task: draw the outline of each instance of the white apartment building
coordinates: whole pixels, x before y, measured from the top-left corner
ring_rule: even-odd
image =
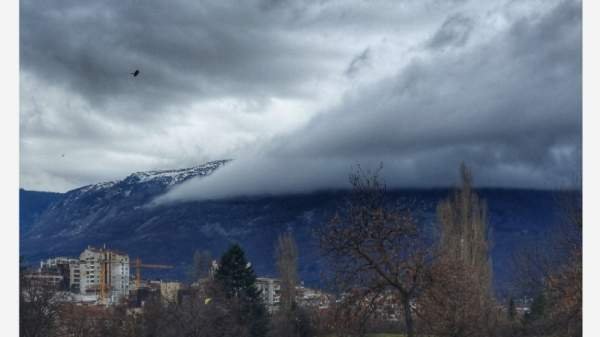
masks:
[[[280,303],[280,295],[281,287],[280,280],[275,278],[259,277],[256,280],[256,285],[261,294],[263,301],[267,307],[270,312],[276,311]]]
[[[116,303],[123,298],[127,297],[129,293],[130,283],[130,264],[129,255],[105,248],[94,248],[89,246],[80,254],[79,267],[79,288],[82,295],[96,294],[100,297],[102,285],[103,283],[107,298],[104,299],[110,303]],[[74,270],[74,277],[77,272]]]
[[[258,277],[256,280],[256,285],[261,294],[263,301],[268,308],[269,312],[273,312],[277,311],[280,305],[281,297],[281,283],[280,279],[276,278]],[[295,292],[295,299],[298,304],[302,306],[323,309],[328,308],[332,300],[332,296],[319,290],[308,288],[303,285],[296,286]]]

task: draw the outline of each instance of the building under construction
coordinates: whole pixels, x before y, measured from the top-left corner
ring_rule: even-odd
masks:
[[[174,267],[169,265],[152,264],[142,263],[140,258],[131,260],[127,254],[113,249],[109,249],[105,246],[98,248],[89,246],[80,254],[79,258],[57,257],[42,261],[37,272],[27,274],[27,278],[40,283],[44,282],[52,285],[58,291],[66,291],[70,292],[75,301],[87,302],[101,304],[114,304],[122,302],[133,292],[139,292],[143,288],[147,288],[147,284],[142,284],[141,275],[141,269],[168,269]],[[129,275],[132,268],[136,271],[133,278]]]
[[[54,257],[40,262],[40,265],[37,276],[33,277],[48,279],[53,278],[57,281],[55,285],[58,290],[67,291],[79,292],[79,259],[66,257]]]
[[[95,294],[99,295],[100,299],[108,303],[117,303],[122,299],[128,296],[130,288],[130,260],[128,254],[105,248],[94,248],[89,246],[80,254],[79,269],[79,287],[81,295],[90,295]]]

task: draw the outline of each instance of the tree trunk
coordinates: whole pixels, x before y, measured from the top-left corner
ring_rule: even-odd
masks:
[[[414,331],[413,320],[411,311],[410,300],[408,296],[402,296],[402,301],[404,313],[405,322],[406,330],[406,336],[409,337],[414,337]]]

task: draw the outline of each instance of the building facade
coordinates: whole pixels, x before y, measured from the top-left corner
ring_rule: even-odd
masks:
[[[273,278],[261,277],[256,278],[256,284],[257,288],[260,292],[263,302],[266,305],[269,312],[276,312],[280,304],[281,288],[281,283],[279,279]]]
[[[128,296],[130,287],[130,262],[129,255],[105,248],[97,248],[89,247],[81,253],[79,263],[79,285],[80,293],[84,295],[96,294],[103,300],[109,303],[116,303]],[[76,269],[74,269],[73,275],[74,277],[73,282],[76,282]]]
[[[160,291],[161,297],[165,302],[172,303],[176,303],[178,300],[179,291],[183,288],[180,282],[162,282],[161,280],[160,285]]]
[[[55,257],[40,262],[39,274],[48,275],[61,276],[61,281],[57,285],[60,290],[70,291],[74,290],[71,287],[71,279],[72,269],[78,268],[79,260],[74,258],[62,257]]]
[[[70,263],[69,268],[69,288],[71,292],[76,293],[80,293],[81,273],[80,261],[76,259],[76,262]]]

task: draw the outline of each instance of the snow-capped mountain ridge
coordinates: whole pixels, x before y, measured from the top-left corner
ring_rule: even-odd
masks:
[[[217,161],[213,161],[200,165],[189,168],[178,169],[160,170],[145,171],[133,173],[123,180],[126,182],[142,183],[152,181],[164,182],[167,185],[174,185],[182,182],[192,177],[208,175],[231,160],[219,160]]]
[[[107,189],[119,184],[123,184],[127,185],[154,182],[167,187],[178,184],[188,179],[199,176],[205,176],[210,174],[231,160],[227,159],[208,162],[204,164],[199,165],[188,168],[176,169],[160,170],[142,171],[133,173],[121,180],[110,181],[87,185],[67,192],[80,194]]]

